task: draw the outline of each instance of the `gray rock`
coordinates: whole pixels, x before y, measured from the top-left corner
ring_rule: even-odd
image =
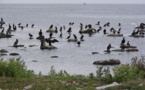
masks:
[[[121,64],[120,60],[116,59],[110,59],[108,60],[101,60],[93,62],[93,64],[98,65],[117,65]]]
[[[20,54],[17,53],[11,53],[9,55],[15,56]]]
[[[4,49],[1,49],[0,52],[3,53],[8,53],[8,51]]]

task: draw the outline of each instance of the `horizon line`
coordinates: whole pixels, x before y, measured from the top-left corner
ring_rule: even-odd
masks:
[[[1,4],[85,4],[83,5],[92,4],[145,4],[145,3],[0,3]]]

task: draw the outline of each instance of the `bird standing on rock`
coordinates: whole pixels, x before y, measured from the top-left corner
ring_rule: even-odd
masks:
[[[31,33],[27,34],[29,35],[30,39],[33,39],[33,35]]]

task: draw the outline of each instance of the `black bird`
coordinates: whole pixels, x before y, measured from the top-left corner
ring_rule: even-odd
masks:
[[[83,40],[84,36],[85,35],[81,35],[80,40],[80,41],[84,41],[84,38]]]
[[[80,41],[79,41],[77,42],[78,46],[79,48],[81,43]]]
[[[26,27],[28,27],[28,24],[26,24]]]
[[[3,34],[5,29],[3,27],[1,33],[2,34]]]
[[[66,38],[69,39],[71,36],[71,34],[68,34],[70,35]]]
[[[59,31],[62,32],[62,28],[61,26]]]
[[[48,46],[52,46],[50,38],[46,38],[45,41],[50,45]]]
[[[75,40],[77,40],[77,37],[74,33],[73,35]]]
[[[13,46],[17,46],[18,42],[18,39],[16,39],[16,40],[13,45]]]
[[[109,54],[111,46],[111,45],[110,43],[107,47],[107,51]]]
[[[31,27],[32,29],[34,26],[34,24],[32,24]]]
[[[61,39],[62,37],[62,31],[59,36]]]
[[[50,31],[49,38],[52,38],[53,33],[51,32]]]
[[[39,34],[39,36],[42,36],[42,29],[40,29]]]
[[[33,35],[31,33],[28,34],[30,37],[31,40],[33,37]]]
[[[56,39],[51,40],[50,38],[46,38],[45,40],[48,44],[49,43],[50,46],[52,46],[52,43],[58,42],[60,42]]]
[[[50,41],[53,43],[58,42],[60,42],[56,39],[54,39]]]
[[[22,24],[20,23],[17,25],[20,26]]]
[[[130,46],[129,40],[127,43],[127,46]]]
[[[121,44],[124,44],[125,43],[125,39],[124,36],[121,42]]]
[[[118,26],[121,26],[121,23],[119,22]]]
[[[100,21],[98,21],[96,25],[100,25]]]
[[[108,34],[106,33],[106,29],[105,28],[103,32],[104,34],[104,35]]]
[[[1,22],[3,22],[3,18],[1,18]]]
[[[50,29],[54,28],[53,27],[53,24],[51,24],[49,28]]]
[[[80,23],[80,26],[83,27],[83,25],[84,24]]]
[[[73,29],[70,27],[67,32],[69,33],[73,31],[70,31]]]

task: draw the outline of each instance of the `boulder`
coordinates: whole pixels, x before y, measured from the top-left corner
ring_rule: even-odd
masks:
[[[24,47],[24,45],[13,45],[13,47]]]
[[[8,53],[8,51],[4,49],[1,49],[0,52],[3,53]]]
[[[51,49],[49,50],[53,49],[57,49],[58,48],[52,45],[51,46],[49,45],[47,46],[41,46],[40,49]]]
[[[110,59],[108,60],[101,60],[93,62],[93,64],[98,65],[117,65],[121,64],[120,60],[116,59]]]
[[[18,53],[10,53],[9,55],[13,56],[20,55]]]
[[[51,33],[56,33],[58,31],[55,29],[49,29],[45,31]]]
[[[127,48],[126,51],[129,52],[133,52],[140,51],[136,48]]]
[[[118,37],[122,37],[124,35],[122,34],[109,34],[106,36]]]
[[[51,58],[58,58],[58,56],[51,56]]]
[[[94,28],[90,28],[85,30],[80,30],[79,33],[85,33],[83,34],[88,33],[96,33],[96,30]]]

